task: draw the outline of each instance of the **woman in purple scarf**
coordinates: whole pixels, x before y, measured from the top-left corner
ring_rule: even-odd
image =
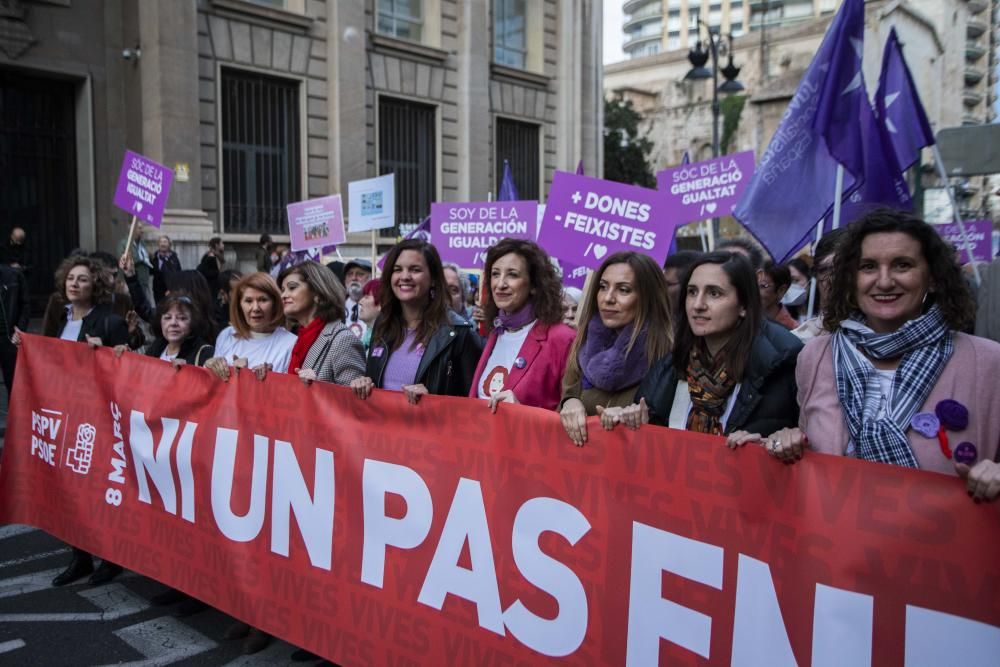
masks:
[[[483,305],[489,337],[476,369],[469,397],[485,399],[494,413],[501,402],[518,403],[554,410],[560,401],[562,380],[575,331],[561,322],[563,316],[561,283],[546,252],[534,242],[508,238],[500,241],[488,251],[483,274],[489,285]]]
[[[667,297],[667,285],[659,265],[649,257],[635,252],[619,252],[608,257],[593,276],[581,305],[580,324],[571,352],[564,378],[560,413],[563,425],[573,443],[581,447],[587,440],[586,417],[601,414],[608,407],[623,407],[631,404],[638,385],[654,362],[668,354],[671,348],[674,328]]]

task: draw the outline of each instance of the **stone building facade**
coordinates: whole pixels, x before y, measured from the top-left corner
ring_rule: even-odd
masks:
[[[212,235],[224,237],[229,262],[249,269],[258,236],[267,231],[279,242],[287,240],[286,203],[346,191],[349,182],[394,171],[397,182],[397,227],[379,234],[382,248],[429,213],[430,201],[485,200],[497,187],[504,160],[510,160],[522,197],[543,199],[556,169],[572,169],[582,159],[588,174],[600,174],[603,115],[601,80],[600,3],[589,0],[537,0],[517,4],[500,0],[411,0],[393,3],[364,0],[4,0],[0,5],[0,167],[7,193],[0,196],[0,239],[16,224],[27,228],[35,257],[34,290],[48,289],[53,265],[73,247],[112,249],[127,232],[129,218],[110,203],[126,147],[176,169],[162,231],[173,238],[185,267],[194,267]],[[342,250],[345,256],[370,253],[370,237],[352,236]]]
[[[981,10],[981,3],[961,0],[878,0],[866,2],[864,73],[870,95],[876,89],[883,48],[890,29],[895,26],[933,129],[992,122],[995,81],[975,82],[982,100],[974,105],[968,77],[970,67],[982,65],[970,62],[969,35],[978,31],[978,23],[994,15]],[[676,51],[605,66],[605,95],[620,94],[631,100],[644,117],[644,127],[653,143],[652,166],[657,170],[679,163],[685,151],[695,160],[712,157],[711,81],[684,81],[684,77],[691,67],[685,51]],[[745,100],[727,152],[754,150],[759,156],[768,145],[792,96],[821,42],[833,16],[824,17],[747,34],[733,40],[733,61],[742,68],[738,80],[745,85]],[[981,178],[970,179],[963,207],[967,215],[990,215],[993,204]],[[920,185],[927,188],[937,184],[930,151],[925,149]],[[993,62],[991,50],[982,62]]]

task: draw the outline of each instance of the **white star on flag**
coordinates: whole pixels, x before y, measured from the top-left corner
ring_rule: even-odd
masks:
[[[861,70],[860,64],[863,58],[863,40],[851,37],[850,40],[852,46],[858,58],[859,63],[859,67],[858,71],[848,86],[842,91],[842,96],[850,93],[860,88],[863,83],[863,74]]]
[[[886,95],[885,99],[886,103],[885,104],[886,114],[885,121],[887,129],[893,134],[897,134],[898,131],[888,114],[888,110],[901,94],[902,92],[898,91]]]

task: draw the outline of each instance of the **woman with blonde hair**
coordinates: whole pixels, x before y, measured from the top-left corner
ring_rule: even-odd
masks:
[[[215,356],[204,365],[223,380],[228,380],[231,366],[238,365],[253,369],[258,378],[262,379],[267,371],[287,372],[292,350],[297,338],[283,327],[285,318],[281,305],[281,294],[273,278],[264,273],[258,272],[243,277],[233,288],[230,304],[230,325],[218,335],[215,345]]]
[[[646,255],[626,250],[609,256],[595,273],[580,307],[579,328],[571,350],[564,379],[560,414],[564,428],[575,445],[582,446],[587,440],[586,417],[601,414],[608,408],[621,408],[631,404],[639,384],[654,362],[670,352],[673,336],[673,322],[667,298],[667,286],[659,264]]]

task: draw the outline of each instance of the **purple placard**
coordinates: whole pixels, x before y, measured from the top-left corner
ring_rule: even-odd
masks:
[[[555,172],[538,241],[550,254],[569,264],[597,269],[608,254],[625,250],[643,252],[661,263],[667,255],[677,223],[663,215],[663,195],[659,191],[563,172]]]
[[[288,204],[286,208],[287,212],[292,251],[298,251],[336,245],[345,242],[345,234],[341,194]]]
[[[504,201],[500,202],[433,203],[431,209],[431,236],[443,262],[453,262],[463,268],[473,269],[483,267],[487,250],[503,238],[512,238],[534,240],[536,232],[538,203],[534,201]]]
[[[963,241],[963,237],[957,223],[942,225],[934,225],[940,236],[953,245],[959,254],[960,263],[965,264],[969,262],[966,247],[971,245],[974,258],[976,262],[984,262],[988,263],[992,261],[992,236],[993,224],[991,220],[963,221],[967,234]]]
[[[565,262],[561,262],[561,268],[563,273],[562,278],[562,283],[564,287],[573,287],[583,290],[589,270],[587,266],[575,266]]]
[[[657,173],[657,188],[666,194],[666,214],[679,225],[731,214],[750,181],[755,165],[754,151],[745,151],[714,159],[670,168]]]
[[[155,227],[160,227],[164,210],[173,178],[172,170],[139,154],[127,150],[122,165],[113,203],[122,210]]]

